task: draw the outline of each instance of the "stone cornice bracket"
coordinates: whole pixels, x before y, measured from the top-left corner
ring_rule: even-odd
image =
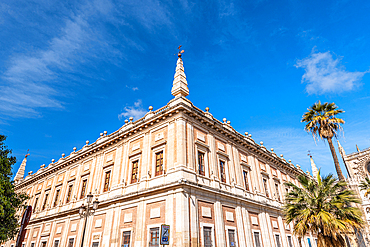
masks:
[[[174,77],[172,91],[171,89],[171,94],[176,97],[181,97],[179,96],[187,97],[185,96],[189,95],[189,91],[185,73],[184,70],[183,62],[180,54],[178,57],[176,69]]]

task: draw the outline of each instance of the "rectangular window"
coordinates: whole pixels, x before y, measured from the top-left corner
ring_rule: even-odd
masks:
[[[280,238],[281,237],[277,234],[275,234],[276,246],[277,247],[281,247]]]
[[[149,237],[150,242],[149,243],[149,247],[159,247],[159,227],[155,227],[157,228],[150,228],[150,239]]]
[[[288,247],[293,247],[292,238],[291,236],[287,236],[288,242]]]
[[[265,179],[263,179],[263,184],[265,192],[266,197],[269,197],[269,193],[268,189],[267,180]]]
[[[66,203],[69,203],[71,199],[71,197],[73,185],[71,185],[73,184],[69,185],[67,194]]]
[[[35,243],[31,243],[31,247],[34,247],[35,245]]]
[[[229,229],[228,231],[229,243],[229,247],[234,247],[236,246],[235,235],[235,230],[233,230]]]
[[[44,204],[43,202],[42,210],[44,210],[45,209],[47,205],[47,201],[48,199],[49,193],[45,194]]]
[[[136,183],[138,178],[138,167],[139,161],[137,160],[133,162],[132,163],[132,174],[131,183]]]
[[[56,190],[56,193],[54,202],[53,207],[56,207],[58,204],[59,197],[60,193],[60,189]]]
[[[205,227],[203,228],[204,242],[204,246],[206,247],[210,247],[214,246],[212,244],[212,228],[210,227]]]
[[[59,240],[55,240],[54,245],[54,247],[58,247],[59,245]]]
[[[85,179],[84,181],[83,179],[81,192],[80,199],[81,199],[85,197],[86,193],[87,179]]]
[[[275,188],[276,194],[278,201],[281,201],[279,190],[279,186],[278,183],[275,183]]]
[[[25,247],[25,244],[22,244],[22,247]]]
[[[38,203],[39,197],[36,197],[34,205],[33,212],[36,212],[36,208]]]
[[[243,174],[245,185],[246,190],[249,191],[248,175],[248,172],[244,170],[243,173]]]
[[[123,231],[122,242],[122,247],[130,247],[130,240],[131,232],[129,231],[125,231],[124,233]]]
[[[259,232],[254,232],[253,235],[254,235],[255,247],[261,247],[260,236]]]
[[[92,247],[99,247],[99,242],[93,242],[92,245]]]
[[[226,179],[225,168],[225,162],[221,160],[219,161],[220,165],[220,169],[221,181],[222,182],[226,183]]]
[[[155,176],[162,175],[163,173],[163,151],[156,153],[156,165]]]
[[[41,243],[40,247],[46,247],[46,243],[48,242],[45,241],[41,242]]]
[[[200,152],[198,152],[198,173],[201,175],[205,176],[205,170],[204,157],[204,153]]]
[[[68,242],[68,247],[73,247],[74,243],[74,238],[70,238]]]
[[[111,171],[107,171],[105,174],[104,187],[103,192],[107,192],[109,189],[109,185],[110,181]]]

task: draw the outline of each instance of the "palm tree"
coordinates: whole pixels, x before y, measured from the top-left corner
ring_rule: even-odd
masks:
[[[360,200],[356,196],[355,192],[347,188],[347,184],[344,181],[336,179],[332,174],[330,174],[322,178],[319,171],[316,181],[304,175],[298,177],[301,187],[297,186],[290,182],[285,184],[291,189],[287,194],[284,207],[284,211],[287,223],[294,222],[294,233],[300,239],[310,232],[317,234],[318,240],[318,247],[335,246],[345,246],[345,240],[343,236],[345,234],[353,233],[355,228],[359,229],[363,226],[362,213],[357,207],[353,206],[355,202],[360,204]]]
[[[306,110],[309,110],[302,117],[301,122],[306,122],[305,130],[312,133],[314,139],[318,137],[322,139],[326,139],[329,145],[334,162],[338,177],[340,180],[344,180],[344,177],[340,167],[334,146],[332,142],[332,138],[337,136],[337,131],[341,130],[341,124],[345,123],[343,119],[338,118],[335,116],[345,111],[339,109],[334,103],[325,103],[323,104],[319,101]]]
[[[370,193],[370,180],[367,176],[363,182],[362,180],[359,186],[360,190],[365,190],[365,192],[364,196],[367,197]]]

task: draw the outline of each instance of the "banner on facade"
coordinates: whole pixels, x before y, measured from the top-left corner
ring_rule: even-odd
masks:
[[[27,206],[23,214],[22,220],[21,222],[21,226],[18,235],[16,243],[16,247],[20,247],[25,237],[26,229],[25,229],[27,226],[30,220],[32,212],[32,206]]]
[[[169,245],[170,229],[170,225],[168,225],[162,224],[161,227],[160,244],[163,245]]]

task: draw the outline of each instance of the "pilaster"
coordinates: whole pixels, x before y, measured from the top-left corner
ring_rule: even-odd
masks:
[[[189,207],[188,196],[186,192],[184,191],[180,191],[176,193],[176,245],[179,246],[188,247],[190,242],[189,239],[190,222],[189,221]]]
[[[194,148],[195,150],[194,139],[194,131],[193,126],[189,123],[187,123],[187,140],[188,160],[188,167],[193,170],[194,170],[195,166],[195,159],[196,161],[195,155]]]
[[[186,122],[184,118],[181,117],[176,120],[176,133],[177,143],[177,158],[176,167],[181,166],[185,167],[186,165]]]
[[[246,247],[245,231],[244,228],[242,212],[241,206],[237,206],[235,210],[236,216],[237,229],[238,233],[237,232],[239,239],[239,246],[242,247]]]
[[[218,246],[226,246],[225,237],[225,227],[223,217],[222,206],[220,201],[216,201],[214,204],[215,223],[215,236],[217,243]]]

